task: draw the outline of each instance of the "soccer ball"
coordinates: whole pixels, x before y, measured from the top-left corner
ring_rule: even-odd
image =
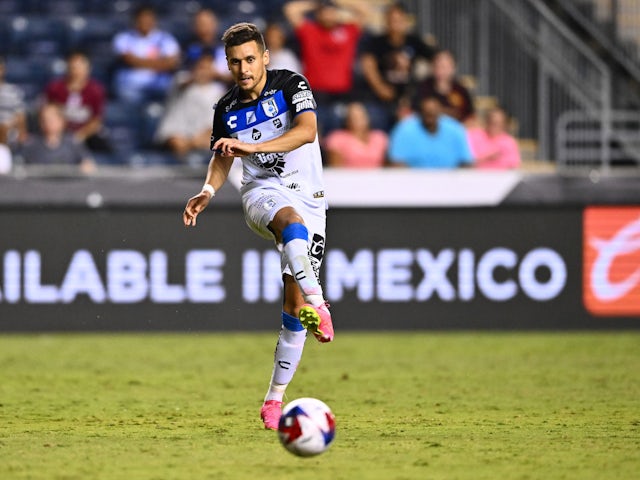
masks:
[[[298,456],[307,457],[320,454],[327,450],[334,438],[335,432],[335,417],[329,407],[320,400],[312,398],[301,398],[288,403],[285,407],[279,422],[278,435],[281,443],[288,451]]]

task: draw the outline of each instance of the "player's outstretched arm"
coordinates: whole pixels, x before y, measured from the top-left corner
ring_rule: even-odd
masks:
[[[289,152],[303,145],[314,141],[317,133],[317,124],[315,112],[310,111],[306,111],[297,115],[294,119],[292,128],[279,137],[267,141],[262,143],[246,143],[234,138],[221,138],[214,145],[214,149],[219,150],[225,158],[237,156],[245,156],[254,153],[272,153]]]
[[[196,226],[196,220],[198,215],[205,209],[216,192],[225,182],[234,159],[232,158],[226,158],[216,153],[212,158],[210,162],[206,179],[202,191],[189,199],[183,213],[183,222],[185,226]]]

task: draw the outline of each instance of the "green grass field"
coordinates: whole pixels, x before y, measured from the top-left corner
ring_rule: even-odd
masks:
[[[0,336],[0,479],[398,479],[640,479],[640,333],[416,333],[362,334],[338,332],[335,344],[320,345],[310,339],[298,375],[289,388],[288,397],[315,396],[330,404],[337,418],[337,439],[327,454],[307,459],[296,458],[280,447],[275,432],[262,430],[258,412],[270,373],[275,334],[77,335]]]

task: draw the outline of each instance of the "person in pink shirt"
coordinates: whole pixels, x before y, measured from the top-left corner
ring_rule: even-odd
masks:
[[[471,128],[467,132],[469,144],[475,159],[475,167],[483,169],[512,169],[520,166],[521,160],[519,149],[515,138],[508,133],[506,129],[507,125],[507,115],[505,111],[499,107],[495,107],[486,112],[485,118],[484,127]]]
[[[350,168],[381,168],[385,162],[385,156],[388,144],[388,136],[383,130],[371,130],[368,113],[364,105],[358,102],[353,102],[348,105],[345,120],[345,129],[335,130],[325,137],[325,149],[328,155],[328,166]]]

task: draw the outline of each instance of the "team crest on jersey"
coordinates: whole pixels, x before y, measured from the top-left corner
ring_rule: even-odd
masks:
[[[271,118],[276,116],[279,111],[277,103],[274,97],[272,97],[262,101],[261,104],[263,110],[266,116]]]

